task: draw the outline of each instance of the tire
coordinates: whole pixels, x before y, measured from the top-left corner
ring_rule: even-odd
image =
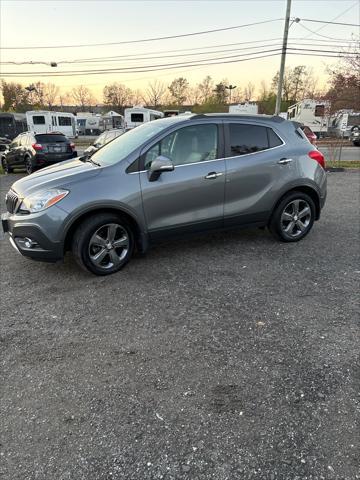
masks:
[[[24,162],[26,170],[26,171],[29,175],[35,171],[35,169],[33,165],[32,161],[30,157],[25,157]]]
[[[302,192],[295,191],[285,195],[273,212],[269,225],[269,229],[273,236],[283,242],[295,242],[300,240],[306,236],[310,231],[314,223],[316,210],[314,202],[310,196]]]
[[[130,260],[134,250],[135,241],[133,232],[129,224],[120,216],[113,214],[101,213],[103,214],[96,214],[82,222],[75,232],[72,243],[72,252],[77,262],[82,268],[91,272],[97,275],[108,275],[116,272],[123,268],[126,264]]]
[[[8,174],[13,173],[13,168],[8,165],[6,159],[7,158],[2,158],[1,162],[2,166],[3,169],[5,174]]]

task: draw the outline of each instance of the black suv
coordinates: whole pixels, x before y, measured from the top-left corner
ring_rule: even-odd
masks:
[[[11,143],[7,152],[2,160],[2,165],[5,173],[11,173],[14,168],[25,168],[28,174],[30,174],[39,168],[61,162],[76,157],[75,145],[62,133],[57,133],[35,134],[31,132],[26,132],[17,136]]]

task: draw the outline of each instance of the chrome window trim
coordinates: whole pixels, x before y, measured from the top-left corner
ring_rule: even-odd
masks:
[[[222,158],[208,160],[197,162],[187,163],[189,164],[174,165],[174,169],[179,168],[177,167],[182,167],[186,166],[195,165],[213,162],[217,161],[226,160],[226,158],[224,157]],[[128,173],[128,175],[132,175],[141,173],[148,172],[148,170],[140,170],[142,171],[132,172]]]

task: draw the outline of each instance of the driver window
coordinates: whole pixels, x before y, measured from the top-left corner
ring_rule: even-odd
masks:
[[[175,166],[179,165],[183,165],[216,159],[218,143],[217,126],[214,124],[203,124],[201,125],[195,125],[182,128],[173,132],[152,147],[145,155],[144,168],[148,169],[157,156],[162,155],[167,157],[172,161]]]

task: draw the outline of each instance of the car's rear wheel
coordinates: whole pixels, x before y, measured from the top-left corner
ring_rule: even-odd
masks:
[[[284,197],[276,208],[269,224],[269,229],[274,236],[284,242],[295,242],[300,240],[306,236],[310,231],[314,223],[316,210],[314,202],[310,196],[302,192],[297,192],[295,191],[288,194]]]
[[[73,236],[72,251],[76,260],[81,267],[97,275],[107,275],[119,271],[131,258],[134,248],[134,236],[131,228],[126,220],[114,214],[97,214],[85,220],[78,228]]]
[[[5,174],[8,174],[13,172],[13,168],[9,166],[6,160],[6,158],[2,158],[1,164]]]
[[[26,172],[29,174],[33,173],[35,169],[34,168],[32,161],[30,157],[25,157],[25,164]]]

